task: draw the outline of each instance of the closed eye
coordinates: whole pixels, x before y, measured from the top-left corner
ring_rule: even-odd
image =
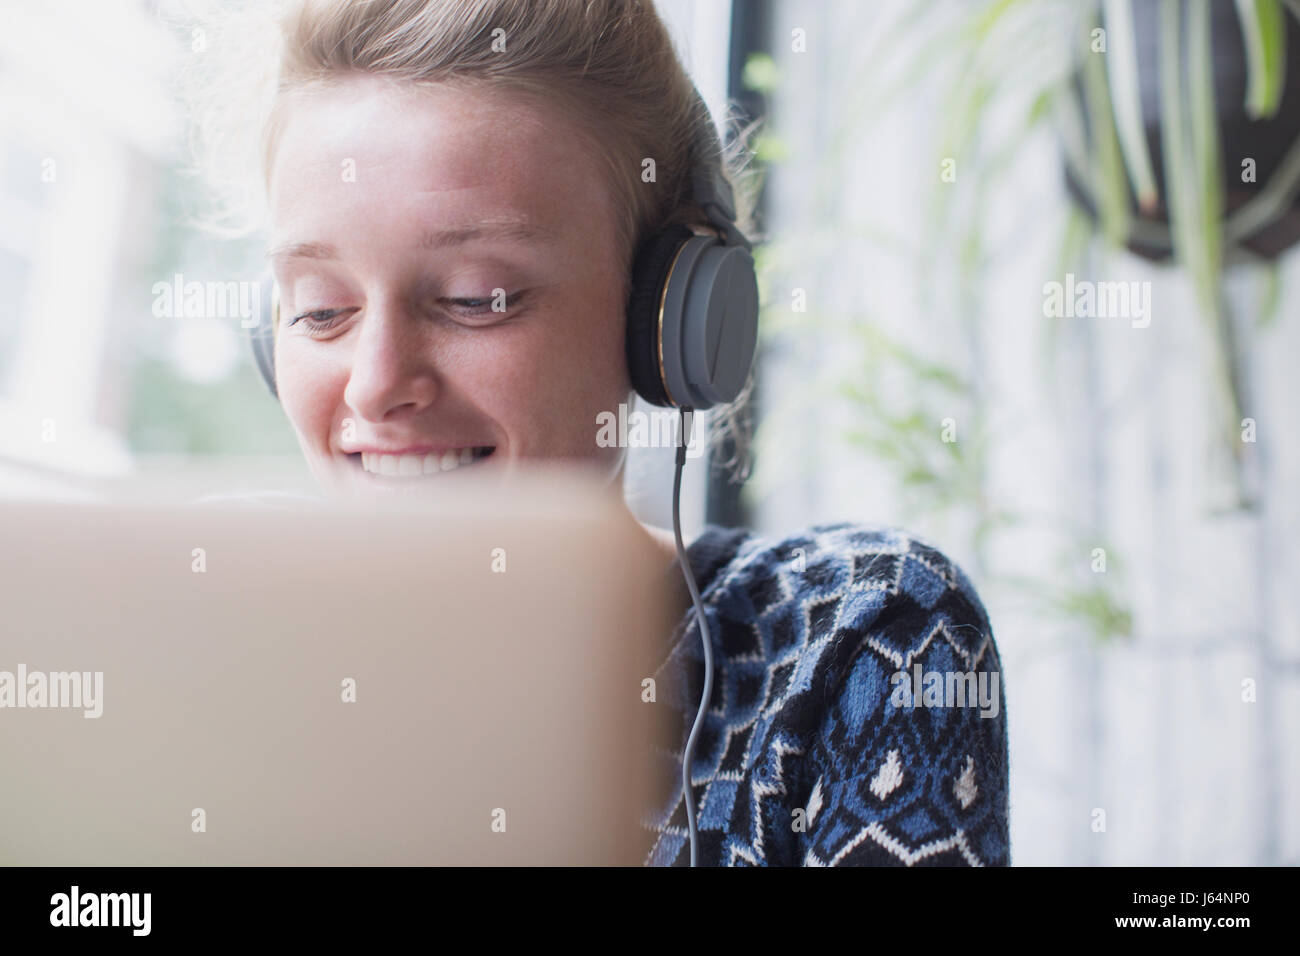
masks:
[[[527,290],[522,290],[502,299],[498,296],[474,298],[446,298],[439,301],[455,307],[456,314],[466,317],[475,317],[497,315],[504,315],[523,298]],[[355,307],[346,309],[325,309],[309,311],[294,317],[287,325],[291,326],[302,320],[310,332],[319,333],[327,331],[334,327],[340,317],[359,310]],[[500,302],[501,308],[494,308]]]
[[[358,310],[354,309],[330,309],[309,311],[294,317],[287,325],[291,326],[302,320],[311,332],[321,332],[326,331],[334,326],[338,317]]]
[[[458,314],[468,316],[480,316],[496,314],[504,315],[523,298],[526,290],[522,290],[506,297],[495,296],[476,298],[452,298],[439,300],[457,307]],[[493,308],[500,302],[501,308]]]

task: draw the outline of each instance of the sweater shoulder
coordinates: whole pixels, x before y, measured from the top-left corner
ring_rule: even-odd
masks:
[[[691,561],[700,586],[717,673],[692,766],[703,857],[727,865],[985,863],[1006,861],[1006,761],[1002,687],[983,677],[984,707],[941,711],[903,707],[891,700],[896,674],[915,664],[951,672],[1000,670],[984,606],[963,571],[939,549],[902,529],[844,522],[814,525],[779,538],[710,527],[691,548]],[[704,671],[696,618],[689,611],[663,670],[666,701],[679,718],[662,755],[680,773],[681,747],[698,708]],[[684,811],[678,786],[651,816],[659,838],[647,862],[681,864],[686,857]]]
[[[975,626],[986,634],[990,631],[986,609],[965,571],[941,550],[923,538],[899,528],[850,522],[817,524],[781,537],[764,537],[741,531],[726,531],[712,537],[713,544],[726,540],[728,554],[710,573],[708,583],[717,603],[743,602],[751,614],[761,616],[780,606],[792,604],[808,605],[814,614],[834,602],[838,622],[819,621],[822,627],[847,622],[843,616],[873,616],[901,609],[937,610],[948,615],[954,625]]]
[[[777,856],[813,865],[1004,865],[1009,858],[1007,736],[1001,662],[985,606],[962,567],[932,543],[903,529],[845,522],[815,525],[772,541],[748,537],[719,581],[715,602],[722,620],[761,637],[769,670],[768,697],[757,713],[773,715],[770,722],[758,719],[765,732],[758,768],[789,766],[797,753],[799,789],[792,784],[787,816],[802,806],[808,830]],[[769,831],[769,850],[775,851],[784,839]]]

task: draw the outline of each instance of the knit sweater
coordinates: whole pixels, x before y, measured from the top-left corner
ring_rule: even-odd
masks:
[[[702,865],[1010,865],[1005,697],[998,653],[983,605],[965,575],[941,553],[902,532],[844,523],[823,525],[773,543],[745,531],[709,526],[687,550],[707,615],[714,661],[713,689],[691,768],[691,797],[696,808]],[[702,695],[705,662],[693,606],[667,639],[656,678],[661,730],[656,756],[666,788],[643,819],[650,846],[645,865],[689,865],[689,840],[681,787],[681,756]]]

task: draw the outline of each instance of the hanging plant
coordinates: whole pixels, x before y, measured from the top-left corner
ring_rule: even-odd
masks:
[[[1132,252],[1156,262],[1176,255],[1180,212],[1206,217],[1221,233],[1224,251],[1247,250],[1253,257],[1274,259],[1300,238],[1300,34],[1300,18],[1286,15],[1279,0],[1240,0],[1236,3],[1188,3],[1184,0],[1104,0],[1099,30],[1090,31],[1076,86],[1084,126],[1083,137],[1066,136],[1066,179],[1070,193],[1092,216],[1104,220],[1117,193],[1123,217],[1113,235]],[[1098,155],[1113,136],[1124,161],[1118,169]],[[1185,245],[1206,245],[1205,238],[1188,235]],[[1083,155],[1077,147],[1081,141],[1091,148]]]
[[[1221,433],[1239,468],[1243,446],[1237,438],[1244,397],[1237,336],[1221,287],[1224,266],[1243,261],[1272,261],[1300,239],[1300,0],[1285,0],[1295,15],[1290,17],[1279,0],[1238,0],[1234,4],[1164,0],[1103,0],[1081,55],[1072,95],[1063,98],[1068,191],[1112,242],[1152,261],[1172,260],[1189,271],[1199,308],[1216,340],[1214,378],[1220,394]],[[1243,504],[1249,504],[1238,470],[1238,490]]]

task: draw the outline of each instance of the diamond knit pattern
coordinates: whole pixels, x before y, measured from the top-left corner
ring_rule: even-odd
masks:
[[[800,865],[1010,865],[1005,691],[998,653],[984,607],[965,575],[940,552],[902,531],[842,523],[816,526],[774,543],[742,530],[708,526],[688,551],[708,617],[715,668],[713,691],[693,760],[691,797],[697,810],[702,864],[731,866]],[[690,865],[687,823],[681,788],[681,759],[704,684],[704,665],[699,630],[691,607],[671,635],[655,675],[661,730],[655,756],[667,785],[642,820],[649,835],[646,865]],[[981,702],[909,693],[929,673],[975,675],[987,690]]]

